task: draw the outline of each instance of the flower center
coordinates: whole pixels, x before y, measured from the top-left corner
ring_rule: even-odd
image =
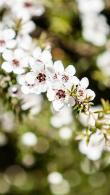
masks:
[[[62,80],[67,81],[69,80],[69,77],[67,75],[63,75],[62,78]]]
[[[32,3],[28,2],[26,2],[25,1],[24,6],[28,8],[32,7]]]
[[[12,62],[13,65],[17,67],[18,65],[19,67],[19,61],[15,59],[13,59]]]
[[[0,46],[2,46],[6,43],[5,42],[4,40],[0,40]]]
[[[79,89],[78,92],[80,96],[83,96],[84,95],[84,91],[81,89]]]
[[[57,91],[56,95],[57,95],[59,99],[64,98],[65,98],[66,94],[65,96],[65,91],[61,89]]]
[[[37,77],[37,79],[40,81],[38,82],[42,82],[46,80],[46,75],[42,73],[39,73]]]
[[[57,74],[55,73],[53,77],[53,79],[57,79]]]

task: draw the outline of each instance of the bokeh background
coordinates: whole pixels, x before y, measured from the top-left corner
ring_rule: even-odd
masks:
[[[78,141],[74,139],[76,132],[81,131],[83,126],[70,110],[66,108],[58,114],[54,113],[45,96],[39,97],[36,102],[36,97],[25,97],[23,104],[24,111],[22,111],[22,118],[19,114],[19,105],[15,97],[10,100],[13,105],[13,109],[7,106],[7,102],[1,93],[0,100],[0,194],[15,195],[94,195],[110,195],[110,152],[103,152],[103,153],[100,159],[94,160],[88,159],[86,155],[80,153]],[[62,60],[66,68],[67,64],[73,64],[77,71],[76,75],[80,78],[85,76],[89,78],[90,82],[90,88],[95,91],[96,95],[94,103],[95,107],[99,105],[102,97],[106,100],[110,98],[110,38],[110,1],[108,0],[103,1],[93,0],[46,0],[41,2],[45,11],[41,16],[32,18],[32,19],[36,25],[36,30],[31,33],[32,36],[42,48],[47,45],[51,45],[53,58],[55,60]],[[1,6],[0,11],[1,18],[5,9]],[[27,99],[30,99],[33,103],[33,105],[27,105]],[[2,80],[2,75],[0,75],[0,85],[3,85]],[[15,111],[15,110],[18,111],[18,116]],[[32,106],[36,103],[36,107]],[[32,107],[28,111],[28,107]]]

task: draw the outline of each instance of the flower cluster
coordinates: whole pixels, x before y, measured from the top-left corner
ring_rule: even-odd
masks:
[[[105,16],[100,13],[105,7],[104,1],[102,0],[77,0],[78,6],[80,12],[80,16],[82,21],[82,25],[83,29],[82,34],[85,40],[86,40],[97,46],[102,46],[106,43],[108,34],[109,34],[110,30],[106,20]]]
[[[103,149],[105,149],[106,144],[109,139],[109,134],[110,124],[108,123],[109,119],[109,113],[97,113],[90,108],[95,97],[95,92],[88,88],[89,84],[89,80],[85,77],[80,80],[75,76],[76,71],[74,66],[70,64],[65,68],[61,60],[53,61],[50,46],[46,46],[45,48],[41,48],[33,39],[30,34],[35,28],[35,24],[32,19],[33,16],[40,16],[44,11],[41,1],[39,4],[34,1],[27,1],[25,0],[16,2],[18,3],[14,7],[13,0],[7,1],[3,0],[1,6],[8,10],[2,17],[0,24],[0,69],[1,73],[0,82],[0,87],[3,88],[7,87],[9,96],[18,98],[21,102],[21,108],[23,111],[30,110],[31,114],[33,115],[40,112],[42,103],[42,93],[46,94],[47,98],[52,104],[55,111],[54,115],[51,119],[51,125],[56,128],[62,127],[59,132],[59,136],[63,139],[69,139],[72,134],[71,128],[69,126],[72,122],[72,108],[80,114],[80,122],[82,119],[83,125],[89,131],[83,131],[84,136],[89,139],[90,143],[85,146],[86,142],[85,137],[80,144],[79,148],[85,147],[85,153],[91,160],[97,159],[101,156]],[[98,46],[102,46],[106,41],[106,37],[109,31],[109,30],[104,17],[98,13],[105,7],[101,0],[97,0],[97,4],[93,4],[94,1],[84,1],[87,3],[82,3],[82,0],[78,0],[79,9],[83,19],[83,25],[85,29],[83,29],[83,34],[86,39]],[[102,69],[104,69],[102,62],[105,58],[109,60],[109,51],[97,59],[97,63],[101,65]],[[89,151],[93,151],[93,144],[95,147],[95,151],[94,156],[91,156]],[[100,141],[102,147],[96,148]],[[98,29],[97,34],[95,32],[96,25]],[[100,27],[100,18],[103,23]],[[89,20],[92,18],[94,18],[90,24]],[[91,4],[95,5],[92,8]],[[87,27],[86,24],[91,26]],[[108,67],[107,72],[109,69],[109,65]],[[95,145],[94,140],[96,140]]]

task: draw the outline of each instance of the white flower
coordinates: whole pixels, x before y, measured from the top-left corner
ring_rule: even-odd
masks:
[[[85,77],[82,79],[81,80],[78,85],[77,89],[77,93],[78,99],[82,101],[83,100],[87,98],[89,98],[90,101],[94,99],[95,98],[95,94],[94,91],[93,91],[90,89],[85,89],[87,88],[89,84],[89,80]]]
[[[0,0],[0,8],[4,7],[6,4],[6,0]]]
[[[58,184],[62,182],[63,178],[63,176],[58,172],[53,172],[48,175],[48,179],[49,183],[54,184]]]
[[[92,43],[97,46],[102,46],[106,43],[107,39],[107,35],[108,35],[110,30],[108,24],[107,26],[106,18],[104,16],[95,14],[91,14],[87,15],[86,14],[82,16],[82,20],[83,32],[82,31],[84,39]]]
[[[105,75],[110,76],[110,51],[108,50],[106,51],[97,57],[97,64],[100,69]]]
[[[28,59],[27,55],[23,50],[19,49],[15,49],[14,51],[10,50],[5,50],[3,54],[3,59],[4,57],[5,63],[4,61],[1,67],[5,70],[5,71],[11,73],[9,72],[13,72],[17,74],[21,74],[25,72],[25,69],[28,65]]]
[[[98,113],[95,113],[96,111],[101,109],[101,107],[99,106],[93,106],[95,107],[91,107],[89,111],[89,112],[84,113],[80,113],[79,115],[79,119],[82,125],[84,125],[85,127],[89,127],[87,126],[91,127],[95,127],[95,124],[98,117]]]
[[[26,146],[31,147],[36,145],[38,141],[37,136],[32,132],[27,132],[23,134],[21,138],[21,143]]]
[[[31,64],[31,68],[32,68],[31,72],[29,72],[18,79],[20,84],[22,85],[21,89],[24,94],[33,93],[39,94],[43,92],[46,92],[48,83],[48,76],[46,70],[45,65],[38,61],[37,60],[36,64]]]
[[[0,119],[1,127],[2,127],[4,131],[9,133],[13,131],[15,126],[15,121],[14,114],[10,111],[6,112],[5,112],[1,114],[0,115]]]
[[[81,141],[79,144],[79,148],[80,152],[84,154],[91,160],[96,160],[100,159],[102,153],[104,149],[105,144],[105,140],[103,134],[99,131],[97,131],[97,132],[93,134],[90,138],[90,140],[88,144],[87,144],[85,140]]]
[[[45,49],[43,50],[39,47],[38,47],[34,49],[32,56],[32,58],[30,58],[30,64],[33,64],[33,67],[35,65],[36,67],[36,61],[40,61],[46,65],[46,67],[51,67],[53,65],[51,52],[50,51],[49,49]]]
[[[28,55],[30,56],[32,52],[35,48],[35,43],[33,41],[31,36],[27,34],[28,35],[19,35],[17,38],[17,44],[18,48],[20,48],[24,50],[29,53]]]
[[[65,140],[69,140],[72,136],[72,129],[68,127],[64,127],[59,130],[59,135],[61,139]]]
[[[17,1],[15,5],[13,2],[13,6],[11,5],[12,12],[16,15],[14,16],[17,16],[26,20],[31,18],[33,16],[41,16],[44,12],[45,11],[43,5],[42,6],[40,2],[39,4],[36,0],[36,2],[29,0],[23,0],[21,1]]]
[[[79,9],[81,13],[87,13],[94,12],[98,13],[102,11],[104,8],[105,7],[104,2],[103,0],[77,0],[78,6]]]
[[[64,85],[63,86],[69,89],[71,85],[75,84],[77,85],[79,81],[77,77],[75,76],[74,75],[76,71],[73,65],[66,66],[68,67],[64,69],[63,63],[60,61],[55,61],[53,65],[53,67],[51,67],[48,69],[50,73],[50,81],[52,86],[53,86],[60,82]]]
[[[11,29],[4,29],[6,30],[1,30],[0,33],[0,53],[3,53],[5,49],[10,48],[10,49],[14,48],[16,44],[16,40],[14,39],[15,37],[15,32]]]
[[[47,91],[47,97],[49,101],[52,101],[53,108],[57,111],[58,111],[66,105],[70,105],[73,106],[75,105],[75,101],[74,98],[71,98],[68,93],[64,87],[65,86],[63,86],[59,84],[59,85],[55,87],[57,88],[49,88]]]
[[[72,111],[71,107],[66,106],[64,107],[58,112],[53,111],[53,116],[51,118],[51,125],[56,128],[59,128],[65,125],[67,125],[71,124],[73,120]]]
[[[22,18],[21,18],[18,16],[16,16],[8,13],[4,15],[2,20],[4,25],[10,27],[8,28],[12,28],[15,29],[18,33],[20,35],[26,35],[34,31],[36,26],[35,27],[35,23],[33,21],[29,19],[30,20],[26,20]]]
[[[33,115],[37,114],[41,111],[42,105],[42,96],[40,95],[33,94],[29,94],[27,95],[23,94],[21,98],[22,98],[22,107],[21,105],[22,110],[29,110],[31,115]]]

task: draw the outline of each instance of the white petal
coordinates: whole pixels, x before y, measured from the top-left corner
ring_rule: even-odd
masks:
[[[35,83],[35,81],[36,75],[32,72],[30,72],[26,74],[25,77],[26,82],[31,85]]]
[[[13,68],[13,72],[16,74],[23,74],[25,71],[26,70],[21,67],[15,67],[17,68]]]
[[[7,50],[4,51],[3,55],[2,55],[5,60],[10,61],[13,59],[13,52],[12,51],[7,49]]]
[[[18,75],[17,77],[17,81],[20,85],[24,85],[25,83],[25,75]]]
[[[21,49],[16,49],[14,52],[15,58],[20,59],[26,55],[24,51]]]
[[[16,44],[16,40],[8,40],[6,44],[6,47],[10,49],[15,48]]]
[[[68,103],[70,106],[74,106],[75,104],[75,99],[73,97],[69,97]]]
[[[81,79],[80,84],[82,88],[86,89],[88,87],[89,83],[89,82],[88,78],[84,77],[85,78]]]
[[[42,53],[42,58],[47,61],[47,59],[50,60],[52,59],[52,56],[50,51],[48,50],[44,50]]]
[[[69,65],[65,70],[66,73],[70,75],[74,75],[76,72],[75,67],[73,65]]]
[[[24,94],[29,94],[30,92],[30,90],[28,86],[23,86],[22,85],[21,90]]]
[[[26,34],[28,33],[32,33],[30,32],[34,31],[35,27],[35,23],[31,21],[27,22],[26,23],[22,25],[21,33],[24,34],[28,35]]]
[[[41,55],[41,51],[42,51],[40,47],[38,47],[34,50],[33,55],[33,56],[35,59],[39,59],[39,58]]]
[[[59,73],[63,73],[64,71],[64,67],[61,61],[59,60],[60,61],[56,61],[55,60],[54,65],[55,72]]]
[[[59,100],[56,100],[52,102],[53,104],[53,108],[57,111],[59,111],[64,105],[64,103]]]
[[[15,36],[15,31],[14,31],[11,29],[8,29],[4,30],[3,34],[4,32],[4,37],[6,40],[10,40],[14,38]]]
[[[48,89],[50,90],[47,90],[47,97],[49,101],[53,101],[55,98],[55,93],[52,89]]]
[[[91,101],[92,100],[95,98],[95,94],[94,91],[90,90],[92,89],[87,89],[86,91],[88,99],[89,97]]]
[[[30,68],[31,67],[33,72],[36,72],[40,70],[41,68],[44,69],[44,64],[42,62],[38,61],[31,57],[29,59]]]
[[[1,67],[3,68],[1,69],[3,69],[7,72],[9,73],[12,72],[12,65],[11,67],[10,63],[6,62],[4,62]]]

